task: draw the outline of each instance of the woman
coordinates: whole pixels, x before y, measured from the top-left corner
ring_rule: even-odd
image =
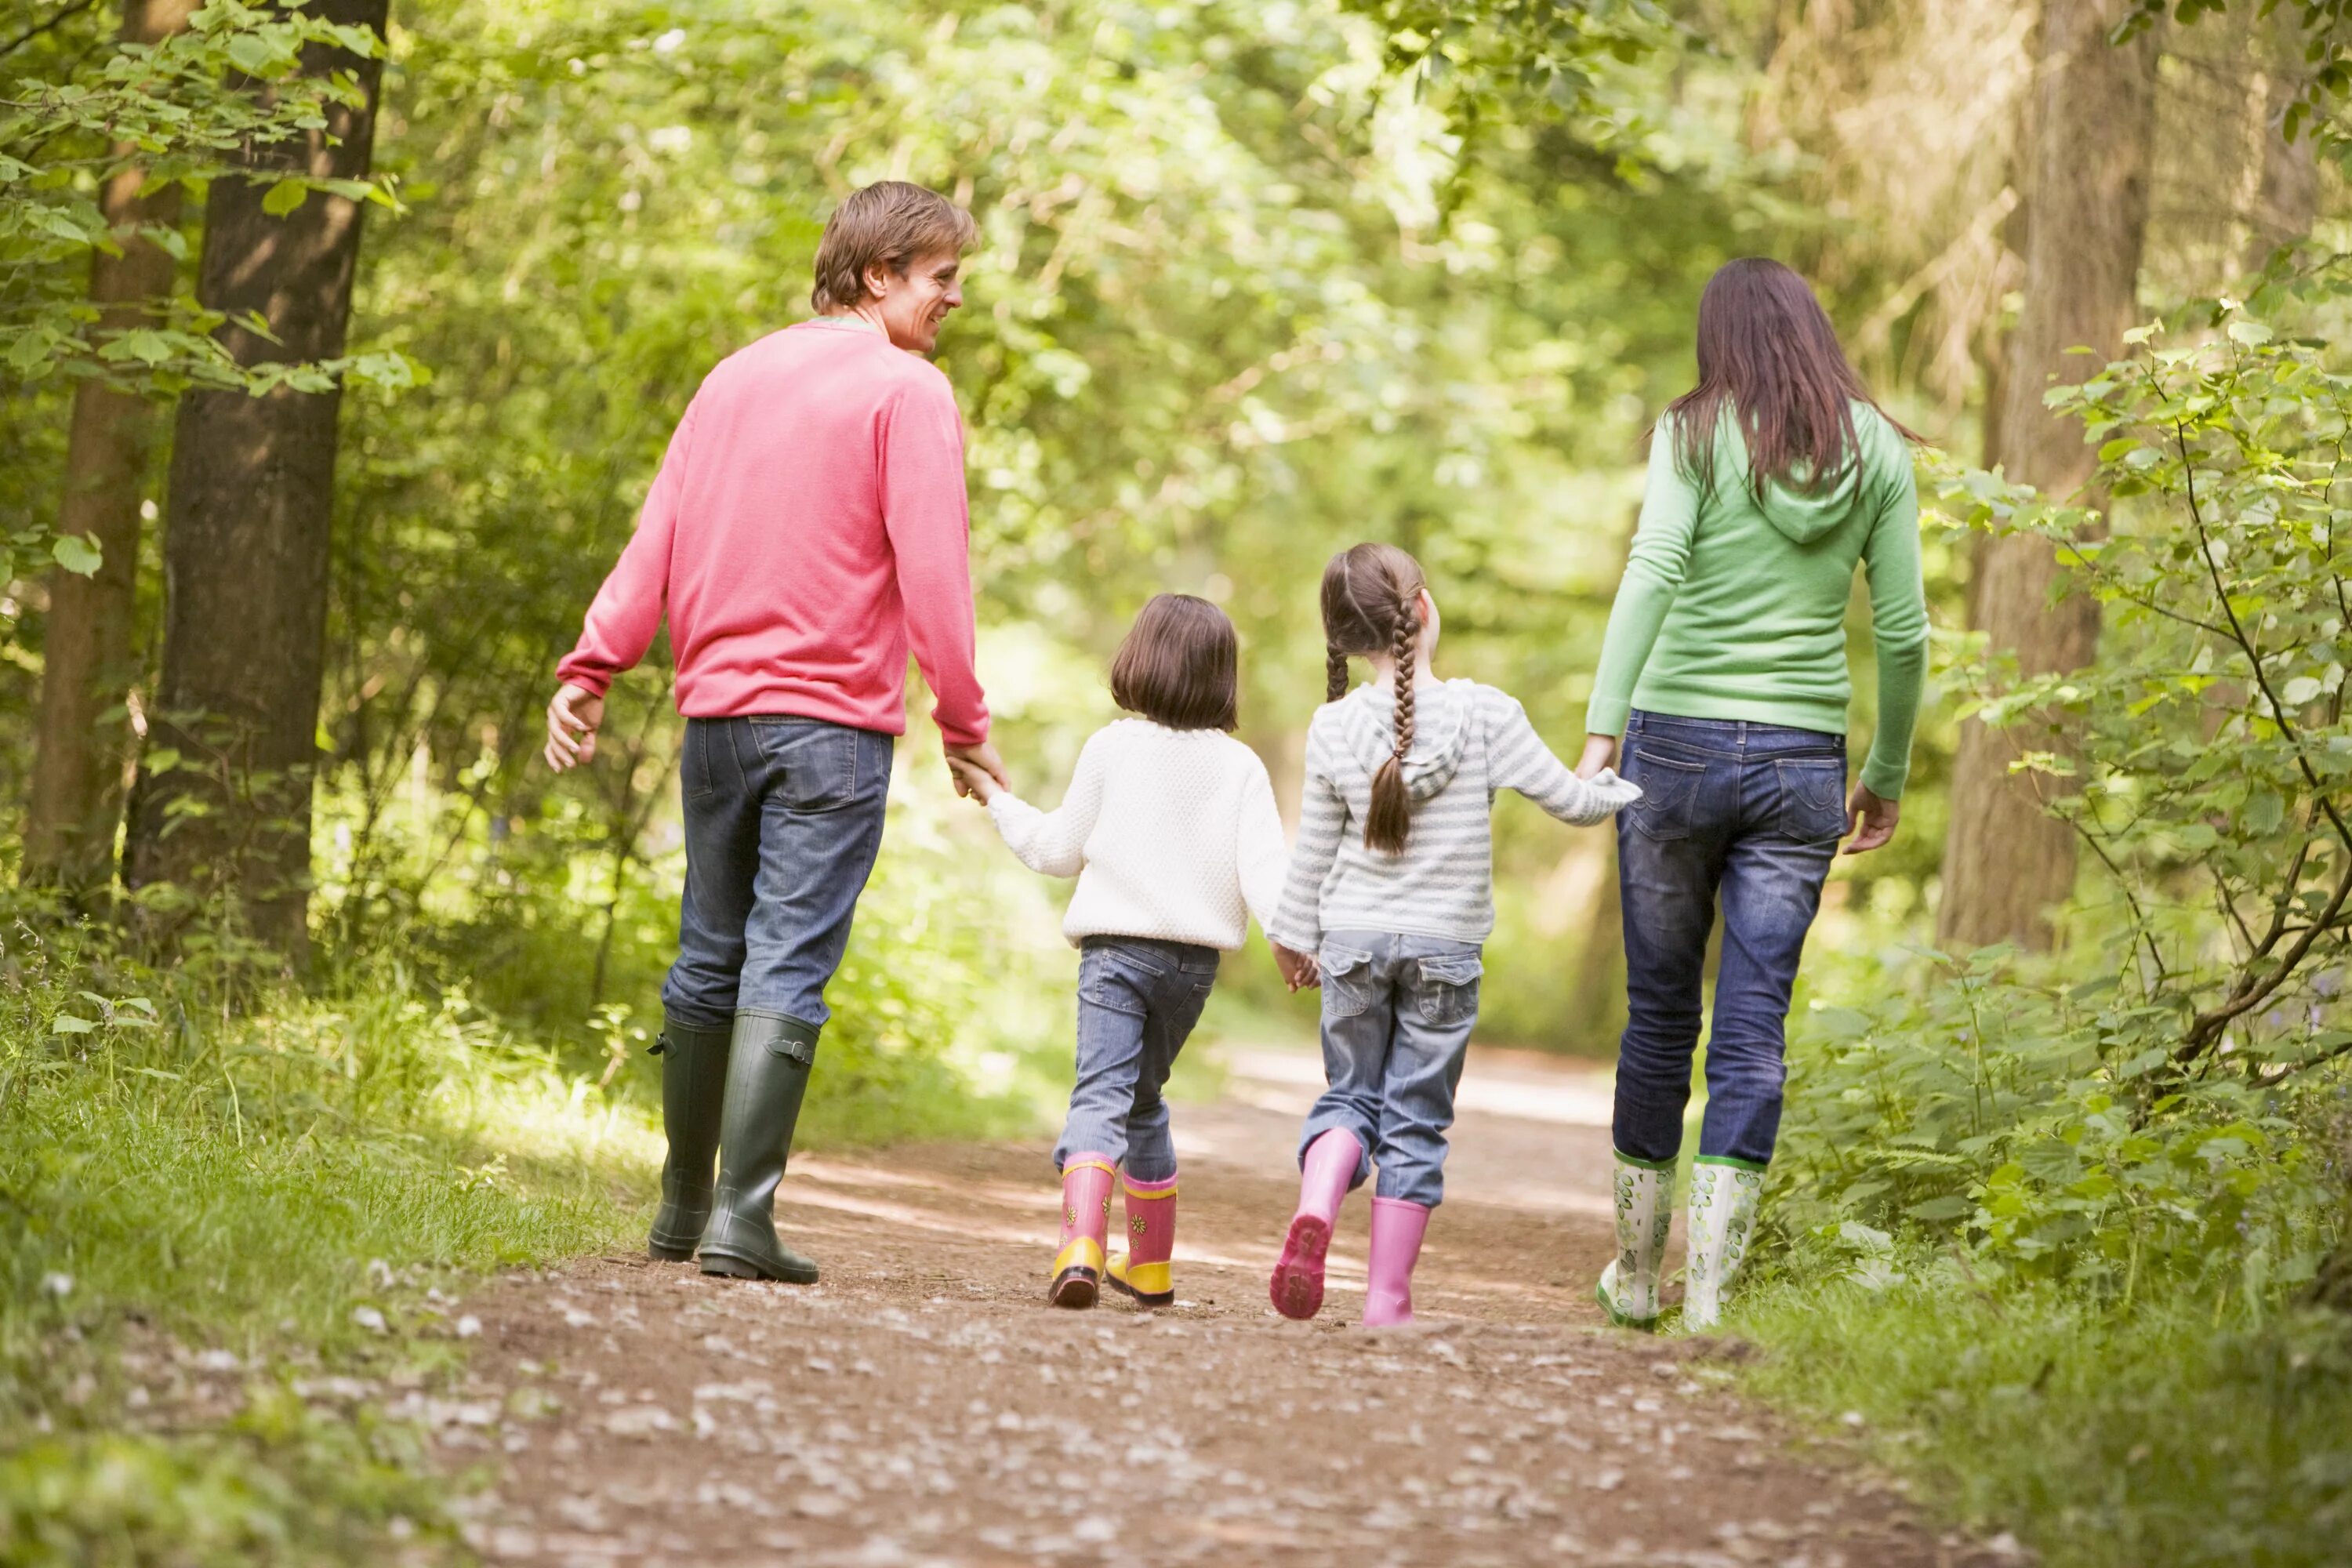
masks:
[[[1927,627],[1910,439],[1869,397],[1806,282],[1779,262],[1746,258],[1722,267],[1704,291],[1697,322],[1698,385],[1672,404],[1654,432],[1644,505],[1594,680],[1580,773],[1615,763],[1643,796],[1621,815],[1618,839],[1630,1016],[1621,1044],[1613,1126],[1618,1255],[1601,1278],[1599,1299],[1614,1322],[1652,1329],[1701,1010],[1704,954],[1719,902],[1725,926],[1706,1068],[1709,1094],[1689,1198],[1685,1327],[1711,1328],[1745,1251],[1781,1110],[1785,1022],[1802,946],[1841,837],[1854,829],[1849,855],[1882,847],[1895,833],[1926,663]],[[1846,609],[1857,562],[1867,572],[1878,674],[1878,728],[1857,785],[1846,795]]]

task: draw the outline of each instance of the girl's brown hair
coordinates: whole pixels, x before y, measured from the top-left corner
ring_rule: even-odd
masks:
[[[1391,754],[1374,774],[1365,830],[1366,846],[1387,854],[1402,851],[1409,832],[1411,804],[1402,769],[1414,740],[1414,682],[1421,630],[1420,597],[1427,584],[1419,563],[1406,552],[1387,543],[1363,542],[1334,556],[1327,566],[1321,584],[1321,609],[1327,641],[1327,700],[1337,701],[1347,693],[1349,657],[1385,654],[1394,660],[1395,738]]]
[[[1160,594],[1146,604],[1114,658],[1110,673],[1112,697],[1120,707],[1173,730],[1234,730],[1237,721],[1237,638],[1232,621],[1213,603],[1187,594]]]

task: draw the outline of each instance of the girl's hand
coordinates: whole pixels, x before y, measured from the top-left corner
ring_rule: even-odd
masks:
[[[1300,952],[1269,939],[1270,945],[1284,980],[1289,991],[1295,993],[1303,988],[1313,988],[1319,985],[1319,970],[1317,959],[1313,954]]]
[[[948,764],[958,785],[960,794],[971,795],[985,806],[1002,788],[994,777],[976,762],[951,754],[948,759]]]
[[[1578,777],[1588,780],[1604,769],[1612,767],[1617,758],[1619,737],[1604,735],[1588,735],[1583,751],[1573,771]]]

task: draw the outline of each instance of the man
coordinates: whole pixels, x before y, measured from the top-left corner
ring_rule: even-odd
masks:
[[[814,319],[773,333],[724,361],[705,380],[673,436],[631,542],[593,602],[548,710],[547,762],[558,772],[591,759],[610,680],[642,658],[667,612],[675,652],[677,704],[688,721],[681,770],[688,867],[677,959],[663,988],[664,1120],[669,1148],[648,1252],[659,1260],[699,1259],[705,1274],[814,1283],[817,1267],[778,1241],[772,1212],[853,913],[878,848],[909,646],[930,688],[947,753],[1003,780],[974,668],[961,422],[946,377],[927,362],[947,312],[961,305],[960,257],[977,238],[971,216],[932,191],[886,181],[852,193],[828,221],[815,258]]]

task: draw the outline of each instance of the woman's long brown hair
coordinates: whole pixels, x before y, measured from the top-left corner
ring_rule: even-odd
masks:
[[[1878,406],[1849,362],[1824,311],[1802,277],[1769,258],[1743,258],[1724,264],[1707,283],[1699,304],[1696,351],[1699,384],[1670,405],[1677,467],[1705,495],[1714,489],[1716,448],[1726,407],[1738,419],[1748,455],[1748,489],[1759,498],[1767,480],[1817,495],[1844,485],[1861,452],[1853,403]],[[1907,439],[1920,437],[1889,419]]]
[[[1404,551],[1386,543],[1364,542],[1335,555],[1327,565],[1319,595],[1327,643],[1327,700],[1337,701],[1347,694],[1349,657],[1385,653],[1394,660],[1395,736],[1391,752],[1373,776],[1364,841],[1370,849],[1394,854],[1403,849],[1410,829],[1411,804],[1402,768],[1414,741],[1414,683],[1421,624],[1419,602],[1427,580],[1417,562]]]

